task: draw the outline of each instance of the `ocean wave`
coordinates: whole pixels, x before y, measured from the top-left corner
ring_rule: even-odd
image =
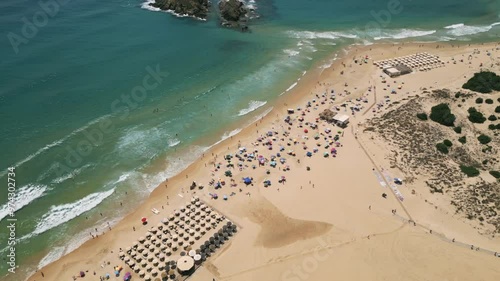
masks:
[[[173,139],[169,139],[168,142],[167,141],[169,147],[174,147],[181,143],[180,140],[179,140],[175,138],[171,138]]]
[[[79,168],[72,171],[72,172],[52,180],[52,183],[57,184],[59,184],[69,179],[71,179],[78,175],[79,174],[84,170],[92,166],[90,163]]]
[[[116,149],[120,156],[124,158],[131,157],[146,159],[150,159],[156,156],[159,150],[163,149],[167,146],[175,145],[178,140],[171,136],[166,129],[158,126],[144,129],[136,126],[127,130],[126,130],[117,142]],[[166,139],[168,143],[164,143]]]
[[[197,159],[206,151],[211,147],[199,146],[192,146],[187,148],[185,153],[181,156],[173,157],[169,157],[166,168],[159,172],[155,174],[142,174],[142,183],[147,187],[142,190],[147,192],[151,192],[157,187],[164,181],[169,178],[173,177],[181,172],[185,169]]]
[[[222,137],[221,136],[221,141],[225,140],[231,137],[236,135],[243,130],[239,128],[234,130],[233,130],[229,132],[224,133]]]
[[[300,52],[295,50],[289,49],[284,49],[283,52],[289,56],[296,56],[300,54]]]
[[[263,106],[268,103],[266,102],[268,101],[250,101],[247,108],[243,109],[239,111],[238,116],[243,116],[254,111]]]
[[[215,86],[206,91],[194,97],[195,100],[198,100],[203,97],[207,94],[211,93],[211,92],[217,88],[217,86]]]
[[[29,204],[38,198],[42,197],[49,187],[42,185],[29,184],[21,187],[17,190],[16,194],[14,210],[16,212]],[[9,215],[10,210],[7,203],[0,207],[0,221]]]
[[[106,218],[105,222],[98,223],[93,226],[80,231],[76,234],[71,236],[71,240],[64,242],[64,246],[56,246],[43,257],[37,265],[37,269],[40,269],[68,254],[72,252],[77,249],[87,241],[90,240],[89,233],[94,231],[94,228],[102,229],[106,229],[108,226],[112,227],[120,221],[122,217],[118,215],[118,217],[112,219]]]
[[[358,35],[341,32],[334,32],[332,31],[328,32],[324,32],[302,31],[288,31],[287,33],[290,37],[294,38],[303,39],[330,39],[347,38],[354,39],[358,37]]]
[[[500,25],[500,21],[486,26],[472,26],[466,25],[462,23],[450,25],[445,27],[445,29],[449,30],[447,32],[448,35],[457,36],[457,37],[471,35],[490,31],[494,26],[499,25]]]
[[[436,33],[436,30],[418,30],[404,29],[400,29],[402,30],[392,31],[379,31],[375,33],[373,38],[374,40],[389,39],[399,39],[412,38],[425,36],[430,35]]]
[[[100,117],[91,121],[82,127],[72,132],[66,136],[47,145],[39,149],[39,150],[14,164],[14,167],[18,167],[22,165],[31,160],[37,156],[52,148],[60,145],[70,138],[81,132],[86,129],[95,124],[103,120],[108,117],[109,117],[109,115],[105,115],[105,116]],[[0,177],[3,177],[7,172],[7,170],[0,172]]]
[[[292,85],[287,88],[285,92],[289,92],[291,90],[296,86],[297,86],[298,82],[294,82]]]
[[[459,24],[454,24],[447,26],[443,27],[446,29],[453,29],[458,28],[464,26],[464,23],[457,23]]]
[[[39,269],[40,269],[53,262],[61,258],[64,254],[65,248],[63,247],[55,247],[45,256],[41,259],[37,267]]]
[[[116,188],[106,191],[94,193],[87,196],[75,202],[56,206],[52,206],[49,211],[45,214],[37,224],[34,231],[32,232],[30,236],[42,234],[43,233],[75,218],[86,212],[91,210],[97,206],[103,201],[114,193],[115,189]]]

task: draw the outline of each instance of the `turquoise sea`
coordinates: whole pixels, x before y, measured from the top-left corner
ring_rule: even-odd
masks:
[[[71,251],[88,239],[90,230],[118,220],[140,203],[161,181],[174,175],[215,143],[237,132],[241,127],[269,111],[277,97],[288,90],[311,67],[324,67],[331,63],[332,54],[351,44],[370,44],[386,41],[440,41],[481,42],[498,41],[500,37],[500,0],[353,0],[349,1],[307,0],[263,0],[247,1],[247,5],[253,5],[260,17],[251,23],[251,32],[243,33],[219,27],[216,15],[211,15],[207,21],[176,17],[168,13],[145,9],[145,3],[138,0],[44,0],[40,2],[23,0],[2,0],[0,5],[0,172],[0,251],[3,261],[0,265],[0,275],[5,280],[23,280],[25,275]],[[6,260],[8,235],[7,167],[15,166],[16,194],[15,207],[18,274],[5,277],[8,267]]]

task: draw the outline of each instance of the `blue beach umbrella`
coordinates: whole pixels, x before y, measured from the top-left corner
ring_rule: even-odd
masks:
[[[248,177],[244,177],[246,178],[243,178],[244,183],[247,184],[247,185],[252,183],[252,179]]]

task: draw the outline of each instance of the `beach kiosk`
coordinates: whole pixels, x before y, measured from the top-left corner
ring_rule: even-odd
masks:
[[[344,114],[338,114],[333,117],[333,122],[339,126],[340,127],[345,128],[349,122],[349,116]]]
[[[177,268],[180,274],[182,275],[186,275],[191,273],[193,268],[194,268],[194,262],[193,258],[188,255],[184,255],[186,256],[182,256],[177,262]]]
[[[391,77],[395,77],[411,73],[412,71],[413,70],[409,67],[403,64],[399,64],[397,65],[388,67],[384,67],[383,71],[389,76]]]

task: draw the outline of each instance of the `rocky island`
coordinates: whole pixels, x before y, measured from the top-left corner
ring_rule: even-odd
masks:
[[[208,15],[210,4],[208,0],[155,0],[155,2],[150,5],[159,9],[172,12],[180,16],[187,16],[194,17],[200,19],[206,19]]]
[[[223,26],[237,28],[241,28],[242,32],[248,30],[247,22],[247,18],[246,16],[248,12],[246,7],[245,7],[244,3],[238,0],[221,0],[218,5],[219,7],[221,19],[221,23]]]
[[[210,0],[156,0],[150,4],[153,7],[173,13],[178,16],[187,16],[199,19],[206,20],[210,11]],[[222,26],[240,29],[243,31],[248,31],[247,21],[251,13],[256,13],[253,9],[249,10],[241,0],[221,0],[218,4],[218,10]]]

